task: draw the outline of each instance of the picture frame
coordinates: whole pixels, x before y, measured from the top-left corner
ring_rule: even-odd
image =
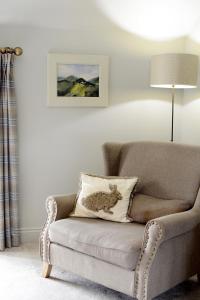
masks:
[[[47,84],[48,94],[47,105],[50,107],[104,107],[108,106],[108,68],[109,60],[108,56],[100,55],[84,55],[72,54],[48,53]]]

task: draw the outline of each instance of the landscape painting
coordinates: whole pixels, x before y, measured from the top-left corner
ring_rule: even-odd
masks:
[[[99,97],[99,65],[95,64],[57,64],[57,96],[60,97]]]
[[[48,53],[47,74],[47,105],[50,107],[104,107],[108,106],[108,91],[109,81],[108,83],[109,75],[109,57],[104,55],[87,55],[68,53]]]

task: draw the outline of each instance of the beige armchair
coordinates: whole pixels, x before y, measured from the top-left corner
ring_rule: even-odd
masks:
[[[58,266],[67,271],[73,272],[98,283],[131,296],[139,300],[149,300],[190,277],[200,272],[200,196],[199,188],[200,182],[200,147],[195,147],[170,143],[136,142],[127,144],[119,144],[109,143],[104,145],[104,154],[107,175],[136,176],[140,177],[140,186],[138,192],[147,196],[169,200],[180,200],[190,203],[191,209],[184,212],[168,215],[151,220],[145,225],[137,223],[117,223],[98,219],[76,218],[68,217],[73,208],[76,195],[62,196],[52,196],[48,198],[46,203],[48,216],[47,221],[41,234],[41,255],[43,262],[43,277],[49,277],[52,266]]]

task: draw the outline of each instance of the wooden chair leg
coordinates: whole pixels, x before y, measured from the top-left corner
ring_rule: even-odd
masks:
[[[42,277],[47,278],[49,277],[52,269],[52,265],[51,265],[46,262],[44,262],[43,265],[42,273]]]

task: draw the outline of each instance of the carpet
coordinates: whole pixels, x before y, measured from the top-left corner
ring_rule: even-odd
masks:
[[[79,299],[84,300],[134,300],[132,298],[84,279],[72,274],[63,271],[54,267],[49,279],[45,279],[40,276],[41,272],[41,263],[38,252],[38,247],[30,243],[17,248],[13,248],[0,253],[0,299],[4,300],[75,300]],[[167,292],[155,298],[154,300],[200,300],[200,287],[195,276],[189,280],[181,284]]]

